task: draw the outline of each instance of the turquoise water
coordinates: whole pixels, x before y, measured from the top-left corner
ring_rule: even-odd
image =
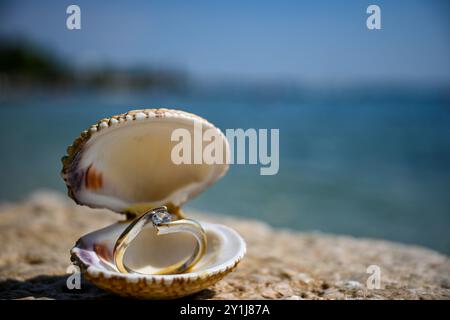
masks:
[[[0,106],[2,117],[0,132],[0,201],[11,201],[23,198],[36,189],[44,188],[65,191],[65,187],[59,176],[60,158],[65,152],[66,146],[86,127],[101,118],[127,111],[131,107],[177,107],[205,117],[222,129],[231,128],[280,128],[280,171],[276,176],[259,176],[259,166],[232,166],[227,176],[188,205],[193,208],[262,219],[275,226],[395,240],[400,242],[420,244],[450,254],[450,109],[448,94],[442,90],[404,90],[400,93],[392,90],[381,90],[369,93],[363,90],[303,91],[288,90],[272,91],[261,90],[241,91],[231,89],[183,94],[163,94],[89,93],[39,94],[29,98],[1,99]]]

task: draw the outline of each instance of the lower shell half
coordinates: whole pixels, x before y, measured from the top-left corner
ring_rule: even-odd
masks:
[[[178,233],[163,235],[156,235],[156,230],[149,224],[130,245],[125,254],[124,261],[131,268],[140,273],[132,273],[126,274],[118,272],[113,262],[113,250],[116,240],[130,222],[127,222],[119,222],[88,234],[79,239],[71,252],[71,260],[80,267],[85,278],[97,286],[105,290],[121,296],[142,299],[172,299],[190,295],[210,287],[235,269],[245,254],[246,248],[245,242],[237,232],[230,228],[222,225],[202,222],[201,223],[207,235],[207,247],[205,255],[189,272],[170,275],[151,275],[152,268],[162,267],[179,261],[191,253],[195,245],[195,241],[188,233]]]

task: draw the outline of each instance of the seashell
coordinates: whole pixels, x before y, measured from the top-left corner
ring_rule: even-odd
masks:
[[[221,141],[224,155],[229,153],[228,141],[220,130],[203,118],[183,111],[164,109],[146,109],[133,111],[102,120],[83,132],[67,149],[67,155],[62,158],[63,168],[61,174],[68,188],[68,194],[76,203],[94,208],[105,208],[125,215],[131,219],[155,207],[167,206],[169,212],[180,218],[184,217],[180,207],[212,184],[225,174],[228,169],[227,161],[211,164],[174,164],[171,159],[171,151],[176,142],[170,141],[173,129],[184,128],[194,135],[195,127],[201,125],[203,130],[214,129]],[[124,260],[132,269],[145,274],[119,273],[113,262],[113,247],[120,234],[132,220],[126,220],[81,237],[71,251],[72,261],[79,265],[86,278],[98,286],[119,295],[146,299],[163,298],[177,298],[197,292],[212,285],[234,269],[245,254],[245,242],[236,231],[222,225],[200,222],[207,233],[207,252],[198,263],[186,273],[165,275],[151,275],[152,267],[169,265],[191,253],[195,242],[186,233],[179,233],[156,236],[154,228],[150,227],[143,230],[126,251]]]
[[[181,205],[202,191],[226,173],[228,166],[224,160],[222,164],[209,165],[205,164],[174,164],[171,160],[171,149],[177,142],[171,142],[171,132],[177,128],[184,128],[193,134],[194,124],[201,124],[204,130],[213,129],[221,136],[226,155],[229,148],[228,142],[222,132],[203,118],[183,111],[163,109],[149,109],[145,110],[136,110],[107,119],[103,119],[82,133],[67,150],[67,155],[62,159],[63,167],[61,174],[68,188],[68,194],[76,203],[96,208],[107,208],[113,211],[133,216],[159,206],[166,205],[176,215]]]
[[[113,249],[115,241],[128,224],[127,222],[119,222],[108,227],[91,233],[80,238],[71,252],[72,261],[78,265],[87,279],[99,287],[124,297],[132,297],[142,299],[168,299],[177,298],[195,293],[212,285],[234,270],[244,255],[246,249],[245,242],[237,232],[230,228],[222,225],[200,222],[207,233],[208,246],[205,255],[189,272],[171,275],[158,275],[128,274],[118,273],[113,261]],[[126,263],[135,270],[141,273],[151,273],[151,266],[169,265],[182,259],[187,251],[191,249],[194,245],[193,239],[184,233],[180,233],[157,236],[154,228],[150,227],[144,229],[130,246],[124,257]]]

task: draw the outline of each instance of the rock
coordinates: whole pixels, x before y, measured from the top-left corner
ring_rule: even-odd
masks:
[[[286,300],[302,300],[304,299],[299,296],[295,295],[292,296],[290,296],[283,298]]]
[[[357,281],[350,280],[350,281],[345,282],[343,285],[343,287],[349,290],[359,290],[364,288],[363,284]]]
[[[248,253],[236,271],[212,287],[194,295],[195,299],[411,299],[450,299],[450,258],[428,249],[378,240],[359,239],[347,236],[339,236],[274,229],[262,222],[215,215],[188,212],[188,217],[226,224],[240,232],[247,241]],[[0,209],[0,243],[6,244],[0,252],[0,299],[102,299],[117,298],[82,280],[81,290],[70,290],[66,287],[67,269],[70,265],[69,250],[81,235],[123,219],[120,215],[104,210],[96,210],[76,205],[62,195],[51,192],[40,192],[33,195],[27,200],[17,204],[1,204]],[[380,271],[380,289],[369,289],[366,285],[369,275],[367,268],[372,265],[378,266]]]

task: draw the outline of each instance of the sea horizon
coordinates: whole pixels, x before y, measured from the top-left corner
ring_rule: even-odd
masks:
[[[61,167],[60,160],[67,146],[83,130],[100,119],[135,109],[156,107],[181,109],[204,117],[223,130],[230,128],[280,129],[280,171],[275,176],[261,176],[257,165],[232,165],[227,175],[210,188],[187,204],[188,209],[259,219],[277,227],[389,240],[420,245],[450,254],[450,236],[447,231],[450,220],[450,200],[447,195],[450,185],[450,120],[449,97],[445,85],[421,89],[413,86],[393,87],[356,86],[339,88],[287,86],[266,90],[264,86],[237,86],[199,87],[193,90],[158,92],[70,90],[63,93],[40,91],[26,97],[3,97],[0,102],[3,118],[0,145],[4,151],[1,158],[0,203],[17,201],[25,198],[35,190],[48,189],[65,193],[65,186],[59,175]]]

